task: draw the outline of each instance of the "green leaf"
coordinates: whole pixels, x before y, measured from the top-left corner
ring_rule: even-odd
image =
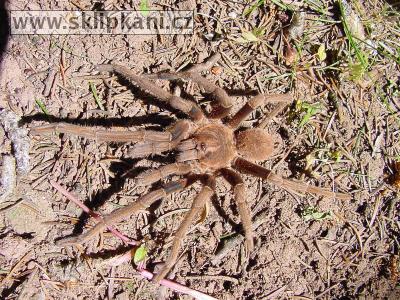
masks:
[[[318,57],[321,62],[325,60],[327,56],[325,49],[325,45],[323,44],[321,44],[318,49]]]
[[[259,0],[254,3],[256,4],[254,4],[249,8],[244,11],[244,15],[245,17],[249,15],[255,10],[261,6],[265,3],[265,0]]]
[[[258,28],[254,28],[252,31],[253,35],[258,38],[264,35],[265,35],[265,29],[264,27],[260,27]]]
[[[335,150],[337,151],[334,151],[330,153],[330,157],[336,161],[337,162],[339,162],[342,156],[342,154],[340,150]]]
[[[301,215],[305,221],[309,221],[314,220],[319,221],[327,219],[332,219],[332,216],[330,211],[326,212],[319,212],[315,207],[309,206],[311,207],[307,207],[302,211]]]
[[[143,16],[147,16],[150,12],[149,3],[148,5],[148,0],[141,0],[140,3],[139,10]]]
[[[134,260],[134,264],[136,265],[141,262],[145,260],[147,254],[147,250],[144,245],[141,245],[140,247],[136,249],[133,260]]]
[[[255,34],[253,32],[249,31],[244,31],[246,32],[242,32],[242,36],[236,40],[237,42],[244,43],[257,42],[259,40]]]
[[[301,113],[301,112],[305,112],[305,114],[302,118],[298,126],[301,127],[302,127],[309,122],[312,117],[314,116],[321,110],[321,106],[318,102],[313,104],[305,103],[307,102],[298,101],[296,104],[296,112]]]
[[[366,71],[362,64],[360,63],[349,63],[348,69],[349,69],[350,76],[349,76],[351,80],[355,81],[360,80],[362,79]]]
[[[354,51],[359,64],[356,63],[355,65],[358,65],[356,69],[356,74],[352,76],[351,80],[357,80],[361,78],[363,74],[367,71],[368,67],[368,55],[362,51],[359,46],[359,42],[353,35],[349,26],[347,18],[348,17],[346,11],[351,8],[347,2],[343,0],[339,0],[338,2],[341,14],[341,20],[345,34],[348,40],[351,47]],[[347,10],[345,8],[346,5]]]

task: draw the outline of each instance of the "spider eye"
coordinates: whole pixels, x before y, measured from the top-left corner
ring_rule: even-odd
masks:
[[[205,143],[202,143],[200,144],[201,150],[205,152],[206,151],[206,147]]]

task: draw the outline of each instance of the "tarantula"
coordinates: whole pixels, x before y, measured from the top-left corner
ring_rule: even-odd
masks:
[[[342,199],[350,199],[348,194],[333,192],[329,190],[286,179],[255,163],[269,158],[274,150],[274,137],[259,128],[241,130],[240,125],[254,110],[268,102],[278,104],[282,108],[292,100],[291,94],[263,95],[259,94],[248,101],[237,113],[230,116],[232,101],[224,89],[218,87],[200,75],[201,71],[208,69],[219,59],[218,53],[205,63],[193,66],[186,71],[174,73],[163,73],[145,76],[138,76],[125,66],[115,64],[99,65],[98,70],[102,72],[115,72],[146,92],[189,116],[191,120],[179,120],[172,126],[162,132],[146,130],[122,131],[99,130],[65,123],[56,123],[33,128],[31,133],[38,134],[53,132],[72,134],[93,139],[99,142],[136,142],[130,152],[133,157],[144,157],[173,150],[177,152],[176,162],[139,174],[136,181],[139,185],[149,185],[172,175],[185,175],[183,179],[167,183],[161,188],[150,192],[136,201],[105,216],[104,221],[99,223],[79,236],[66,238],[60,241],[59,245],[68,245],[86,242],[104,230],[110,225],[117,223],[138,211],[149,207],[152,203],[169,195],[184,189],[197,180],[202,181],[203,187],[193,201],[191,208],[175,234],[170,255],[162,269],[154,279],[158,281],[165,277],[177,260],[182,240],[186,234],[190,225],[214,193],[216,176],[223,176],[233,187],[234,196],[243,227],[247,249],[252,250],[254,246],[251,214],[246,195],[246,188],[239,172],[259,177],[278,186],[296,193],[312,193],[317,195]],[[213,110],[207,114],[195,103],[174,95],[155,85],[150,79],[178,80],[177,79],[191,80],[196,83],[207,93],[213,96]]]

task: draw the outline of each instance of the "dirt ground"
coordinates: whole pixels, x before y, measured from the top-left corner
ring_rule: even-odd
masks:
[[[0,84],[0,107],[17,115],[22,134],[31,127],[61,121],[99,128],[118,128],[122,130],[145,128],[161,130],[183,115],[157,104],[157,100],[112,75],[98,79],[95,66],[102,63],[119,62],[135,70],[138,74],[181,69],[203,61],[214,53],[221,53],[222,57],[217,66],[203,75],[226,90],[235,100],[234,111],[238,110],[254,92],[271,93],[292,93],[294,101],[268,123],[265,130],[276,135],[278,143],[273,157],[262,165],[285,177],[353,195],[351,200],[328,199],[309,195],[297,195],[254,177],[244,176],[256,229],[255,250],[248,254],[241,235],[241,226],[231,187],[222,179],[218,179],[216,193],[205,219],[191,228],[170,279],[219,299],[400,299],[399,270],[400,205],[399,200],[400,176],[395,166],[400,159],[400,67],[400,7],[383,0],[348,2],[342,12],[337,1],[166,1],[147,1],[151,9],[188,9],[196,11],[194,35],[169,36],[32,36],[11,36],[2,58]],[[21,170],[19,158],[15,157],[19,170],[8,170],[6,160],[17,154],[9,130],[2,124],[0,135],[2,178],[0,209],[0,299],[192,299],[186,295],[164,288],[139,276],[132,263],[112,267],[106,262],[131,248],[108,233],[79,247],[60,247],[54,243],[61,238],[82,233],[96,222],[52,187],[48,181],[58,182],[92,209],[104,214],[126,205],[157,186],[137,187],[133,178],[141,171],[175,161],[173,153],[141,159],[129,158],[130,144],[102,143],[68,134],[30,135],[29,170]],[[189,189],[170,196],[119,224],[117,228],[126,235],[143,243],[147,250],[146,269],[155,272],[159,264],[166,259],[173,236],[200,187],[196,184]],[[104,1],[10,1],[5,6],[15,10],[140,9],[139,1],[108,0]],[[156,81],[158,85],[173,92],[179,86],[182,95],[209,109],[210,101],[194,83]],[[273,107],[267,104],[253,113],[243,127],[256,127]],[[95,86],[103,109],[97,103],[90,85]],[[232,247],[232,240],[240,242]]]

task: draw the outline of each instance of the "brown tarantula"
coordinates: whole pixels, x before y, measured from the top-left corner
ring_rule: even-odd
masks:
[[[198,179],[204,186],[195,198],[189,211],[175,234],[170,256],[156,277],[157,281],[165,277],[176,261],[183,238],[196,217],[214,193],[216,176],[223,176],[232,186],[239,213],[243,226],[247,246],[249,250],[254,248],[250,207],[247,203],[246,188],[239,172],[259,177],[278,186],[296,193],[311,193],[322,196],[348,199],[349,195],[286,179],[253,162],[263,161],[270,157],[274,149],[274,137],[259,128],[241,130],[240,125],[255,109],[269,102],[279,104],[283,108],[282,103],[288,104],[293,98],[289,95],[257,95],[247,102],[236,114],[229,116],[232,101],[226,92],[201,76],[200,72],[209,68],[219,59],[219,55],[214,55],[208,62],[194,66],[186,71],[175,73],[166,73],[144,76],[135,75],[131,70],[124,66],[113,64],[98,66],[99,71],[115,72],[146,92],[189,116],[191,120],[178,120],[174,125],[162,132],[146,130],[128,131],[120,131],[98,130],[65,123],[57,123],[33,128],[32,133],[41,134],[50,132],[67,133],[94,139],[98,142],[136,142],[131,151],[133,157],[142,157],[174,150],[178,152],[176,162],[138,175],[137,184],[148,185],[172,175],[186,175],[183,179],[171,182],[141,197],[135,202],[104,216],[104,222],[99,223],[79,236],[64,239],[58,244],[67,245],[86,242],[104,230],[110,225],[117,223],[138,211],[146,208],[156,201],[170,194],[184,189]],[[156,86],[150,79],[165,79],[169,80],[188,79],[196,83],[207,93],[212,95],[214,100],[214,109],[207,116],[197,104],[174,95]]]

